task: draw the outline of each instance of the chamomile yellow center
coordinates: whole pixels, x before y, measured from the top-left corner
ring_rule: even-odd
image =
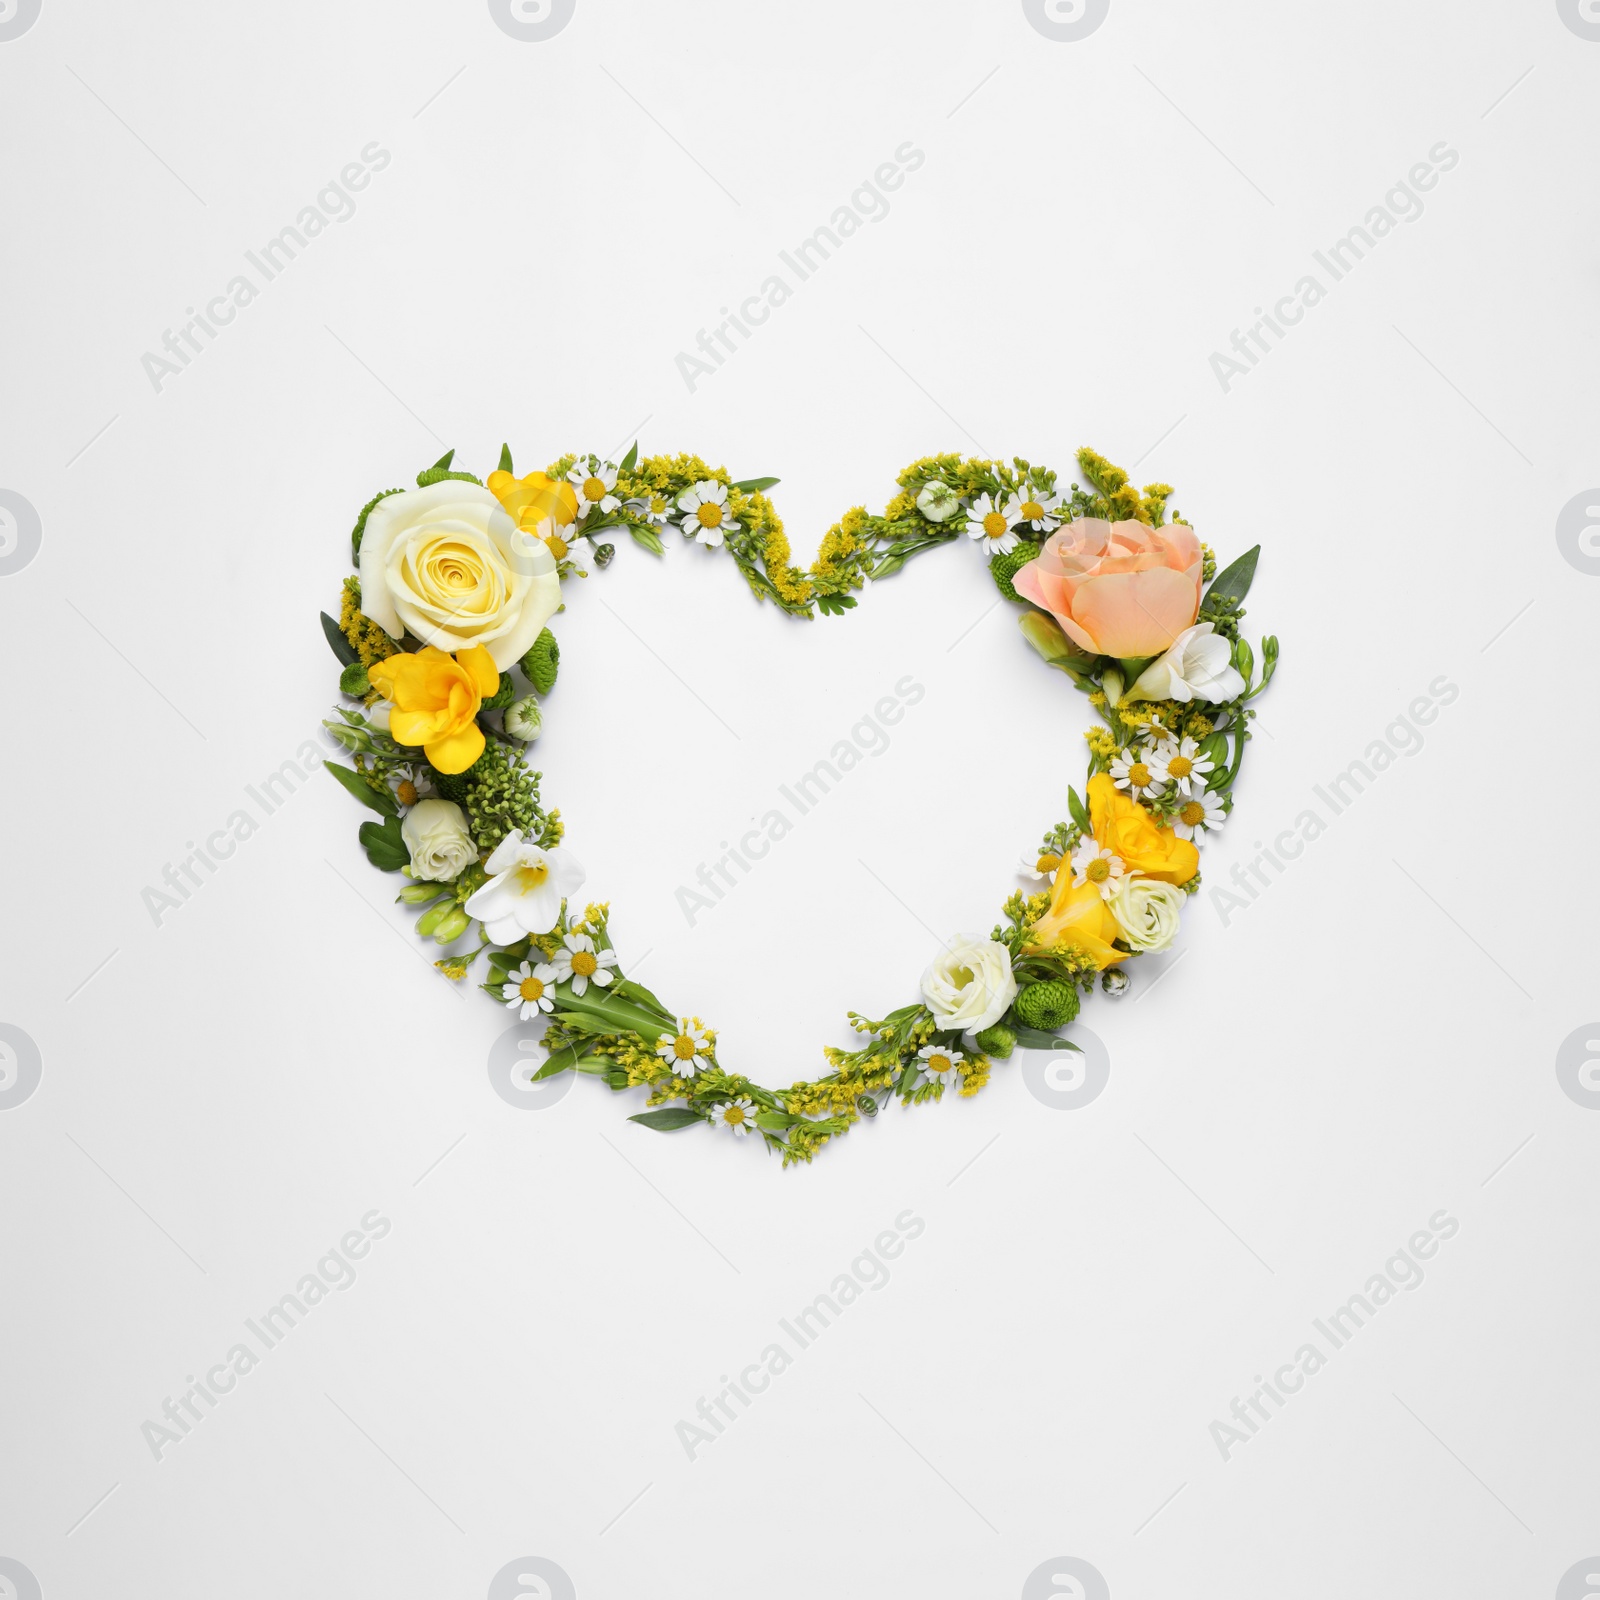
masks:
[[[571,969],[575,975],[587,977],[593,975],[597,969],[598,964],[595,955],[587,951],[579,951],[572,953],[571,960]]]
[[[546,541],[555,559],[559,561],[566,557],[569,548],[567,543],[560,535],[552,533],[547,537]]]
[[[545,987],[544,982],[536,977],[529,976],[521,980],[519,987],[520,996],[524,1001],[535,1002],[542,997]]]
[[[696,1043],[689,1035],[680,1034],[674,1041],[672,1049],[677,1059],[683,1061],[692,1059],[696,1054]]]
[[[1171,758],[1168,763],[1168,772],[1175,779],[1187,778],[1193,772],[1193,763],[1189,758],[1179,755]]]
[[[518,865],[513,874],[518,891],[523,894],[531,893],[543,885],[549,877],[549,866],[543,861],[536,863]]]
[[[1085,879],[1092,883],[1102,883],[1110,876],[1110,864],[1106,858],[1098,857],[1089,863],[1085,871]]]
[[[705,502],[698,507],[696,515],[700,523],[704,528],[711,529],[720,526],[723,519],[723,511],[722,506],[714,502]]]
[[[1032,522],[1042,520],[1045,514],[1044,508],[1036,501],[1031,500],[1024,503],[1021,508],[1021,516],[1023,520]]]
[[[730,1104],[723,1114],[725,1122],[732,1127],[742,1124],[746,1121],[746,1113],[743,1107]]]
[[[396,797],[401,804],[409,807],[415,805],[418,800],[418,792],[414,783],[408,779],[402,779],[397,786]]]
[[[586,499],[597,502],[604,498],[606,491],[606,487],[603,480],[591,475],[583,483],[582,490]]]
[[[1184,824],[1191,827],[1195,826],[1203,820],[1205,814],[1203,805],[1197,801],[1190,801],[1182,806],[1178,814]]]
[[[992,511],[984,516],[982,525],[988,538],[999,538],[1006,533],[1008,526],[1006,517],[998,511]]]
[[[1047,874],[1055,872],[1060,865],[1061,859],[1059,855],[1047,852],[1038,857],[1035,865],[1038,872]]]
[[[1149,766],[1142,762],[1135,762],[1130,766],[1128,775],[1131,783],[1135,786],[1144,787],[1150,785],[1151,777]]]
[[[929,1071],[933,1073],[942,1073],[951,1070],[953,1063],[947,1055],[935,1054],[927,1058],[927,1066]]]

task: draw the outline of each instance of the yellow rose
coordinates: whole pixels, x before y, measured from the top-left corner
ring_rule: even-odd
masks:
[[[1160,827],[1145,808],[1117,790],[1110,775],[1099,772],[1087,784],[1091,825],[1097,843],[1121,859],[1126,869],[1179,886],[1195,876],[1199,869],[1199,853],[1191,842],[1178,839],[1170,827]]]
[[[397,639],[407,632],[442,653],[483,646],[501,672],[520,659],[561,604],[555,556],[547,543],[519,529],[490,489],[462,480],[445,480],[428,487],[385,497],[369,513],[360,549],[361,611]]]
[[[369,680],[391,703],[389,734],[398,744],[423,747],[427,760],[439,773],[462,773],[476,761],[485,748],[485,738],[475,721],[483,698],[496,692],[500,675],[487,649],[478,646],[460,652],[455,659],[430,646],[415,654],[400,653],[370,667]]]

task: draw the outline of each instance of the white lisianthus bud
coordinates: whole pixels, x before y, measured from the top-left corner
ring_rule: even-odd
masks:
[[[1122,937],[1133,950],[1150,953],[1164,951],[1172,945],[1178,931],[1180,910],[1187,897],[1182,889],[1160,880],[1139,875],[1132,875],[1118,880],[1107,901]]]
[[[1105,695],[1108,707],[1114,710],[1120,702],[1124,691],[1124,677],[1120,670],[1108,667],[1102,674],[1102,688]]]
[[[410,808],[401,824],[402,837],[410,853],[412,878],[425,881],[444,882],[452,880],[480,857],[467,826],[467,820],[460,806],[454,802],[441,799],[425,799]]]
[[[927,968],[920,982],[923,996],[939,1028],[978,1033],[1000,1020],[1018,992],[1007,947],[991,940],[960,936]]]
[[[538,738],[542,730],[542,714],[537,699],[530,695],[516,701],[506,708],[503,716],[505,732],[512,737],[525,742],[532,742]]]
[[[927,519],[935,523],[942,523],[954,516],[960,507],[959,498],[951,488],[940,480],[933,480],[925,485],[916,498],[917,507]]]

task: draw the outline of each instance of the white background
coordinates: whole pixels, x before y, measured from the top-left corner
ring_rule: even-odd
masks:
[[[1595,483],[1595,43],[1550,4],[1113,3],[1089,38],[1054,42],[1013,3],[579,5],[557,37],[517,42],[479,4],[123,8],[52,1],[1,53],[4,410],[0,483],[38,510],[39,553],[3,578],[5,1021],[37,1044],[43,1080],[0,1120],[4,1392],[0,1550],[55,1596],[479,1595],[520,1556],[556,1563],[579,1596],[1014,1595],[1055,1556],[1092,1563],[1113,1596],[1544,1596],[1600,1543],[1594,1362],[1597,1113],[1557,1084],[1560,1042],[1594,1018],[1595,577],[1561,556],[1557,513]],[[1029,457],[1068,471],[1081,443],[1161,479],[1222,558],[1263,545],[1247,627],[1284,641],[1226,835],[1204,853],[1208,886],[1270,841],[1442,675],[1455,703],[1245,911],[1190,904],[1179,954],[1085,1014],[1113,1061],[1106,1091],[1076,1112],[1031,1095],[1017,1057],[978,1099],[883,1115],[787,1174],[755,1145],[628,1124],[639,1103],[585,1079],[544,1110],[507,1105],[485,1068],[506,1013],[443,982],[356,844],[357,808],[320,774],[262,822],[245,793],[314,736],[336,686],[315,613],[335,603],[355,510],[453,447],[482,475],[508,439],[524,472],[571,448],[618,453],[632,439],[784,480],[775,496],[802,558],[847,506],[882,507],[904,462],[940,448]],[[660,562],[631,546],[570,598],[540,766],[627,959],[665,999],[718,1025],[726,1059],[774,1085],[815,1074],[847,1011],[904,1004],[941,936],[991,925],[1015,867],[1081,778],[1087,706],[1029,653],[968,546],[920,561],[844,618],[799,624],[752,600],[729,562],[671,540]],[[673,893],[908,673],[927,690],[891,738],[692,929]],[[140,1429],[374,1207],[393,1225],[336,1292],[157,1462]],[[751,341],[690,392],[673,361],[909,139],[923,165]],[[158,393],[140,360],[374,140],[393,158],[334,225]],[[1460,1231],[1283,1410],[1225,1462],[1208,1429],[1442,1208]],[[1284,342],[1224,391],[1209,359],[1444,140],[1460,162]],[[926,1227],[861,1299],[692,1462],[674,1431],[909,1208]],[[260,830],[157,927],[140,892],[239,808]]]

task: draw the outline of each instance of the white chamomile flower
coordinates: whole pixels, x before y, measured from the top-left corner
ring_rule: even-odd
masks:
[[[664,1033],[659,1036],[657,1054],[665,1060],[677,1077],[690,1078],[709,1065],[710,1041],[701,1027],[691,1025],[688,1019],[681,1019],[678,1033]]]
[[[1109,899],[1119,879],[1124,876],[1126,869],[1122,859],[1101,846],[1092,836],[1083,838],[1072,853],[1071,860],[1074,875],[1072,882],[1074,887],[1081,887],[1086,883],[1093,884],[1103,899]]]
[[[586,576],[595,564],[595,547],[590,538],[586,536],[580,536],[567,543],[566,559],[571,562],[575,570]]]
[[[959,1077],[959,1065],[965,1058],[961,1051],[939,1045],[928,1045],[919,1050],[918,1055],[922,1072],[931,1080],[947,1087]]]
[[[502,996],[508,1008],[518,1012],[520,1020],[529,1020],[553,1009],[554,998],[550,991],[558,977],[556,968],[549,964],[534,965],[525,959],[517,969],[507,974],[508,981],[502,986]]]
[[[1177,837],[1186,840],[1197,840],[1202,834],[1218,831],[1224,826],[1225,816],[1221,799],[1214,793],[1203,788],[1197,788],[1178,807],[1172,816],[1172,828]]]
[[[617,469],[609,463],[596,465],[591,457],[588,462],[578,462],[567,475],[577,494],[579,521],[592,510],[608,513],[617,509],[622,502],[613,492],[617,476]]]
[[[570,981],[574,993],[582,997],[591,981],[602,987],[609,986],[615,974],[610,969],[615,967],[617,958],[613,950],[597,950],[593,938],[584,934],[569,932],[564,936],[564,948],[559,948],[551,960],[558,981]]]
[[[1053,852],[1047,852],[1026,854],[1019,859],[1017,871],[1019,875],[1033,882],[1037,882],[1051,879],[1061,864],[1061,857]]]
[[[1180,795],[1191,796],[1205,789],[1206,775],[1214,770],[1215,764],[1210,758],[1200,755],[1197,740],[1186,737],[1180,740],[1168,740],[1150,752],[1146,758],[1158,780],[1172,783]]]
[[[727,508],[727,487],[718,481],[708,479],[699,481],[678,496],[677,507],[683,514],[680,525],[687,536],[709,547],[720,547],[727,532],[737,530],[742,526],[729,515]]]
[[[1116,787],[1128,792],[1135,798],[1160,794],[1164,784],[1164,776],[1158,776],[1159,759],[1152,750],[1138,751],[1124,749],[1112,762],[1110,772]]]
[[[738,1137],[746,1136],[754,1126],[755,1109],[752,1101],[747,1097],[741,1097],[713,1106],[711,1119],[714,1126],[725,1129]]]
[[[647,496],[631,499],[626,503],[627,509],[640,513],[653,527],[665,527],[674,515],[674,507],[669,498],[659,493],[652,493]]]
[[[1027,523],[1033,531],[1047,533],[1057,528],[1062,520],[1059,513],[1060,496],[1054,493],[1047,493],[1035,487],[1024,487],[1018,508],[1018,520]]]
[[[400,806],[410,808],[423,799],[434,796],[435,790],[423,763],[407,763],[396,767],[388,773],[386,781],[391,793]]]
[[[968,511],[967,534],[979,542],[986,555],[1009,553],[1020,541],[1020,537],[1012,529],[1012,524],[1020,519],[1020,504],[1015,495],[1006,496],[999,504],[989,493],[981,493],[974,499]]]

